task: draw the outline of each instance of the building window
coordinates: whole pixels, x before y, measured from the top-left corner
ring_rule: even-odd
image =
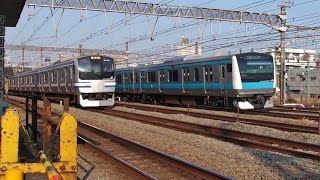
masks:
[[[311,81],[315,81],[316,79],[316,77],[311,77]]]
[[[290,79],[291,81],[295,81],[295,77],[291,77]]]

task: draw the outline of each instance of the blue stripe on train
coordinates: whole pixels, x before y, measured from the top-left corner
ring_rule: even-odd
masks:
[[[246,83],[242,83],[243,89],[258,89],[273,88],[273,82],[244,82]],[[223,84],[217,83],[205,83],[206,89],[233,89],[233,87],[232,83],[227,83]],[[182,89],[182,84],[180,83],[161,83],[160,86],[161,89]],[[204,89],[204,84],[202,83],[187,83],[183,85],[185,89]],[[142,84],[141,88],[146,89],[159,89],[159,84],[157,83],[145,83],[147,84]],[[135,84],[135,86],[133,87],[133,84],[128,84],[124,85],[122,84],[118,84],[117,83],[116,88],[121,88],[121,89],[125,88],[140,88],[140,84]]]

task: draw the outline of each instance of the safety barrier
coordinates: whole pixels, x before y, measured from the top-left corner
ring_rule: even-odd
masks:
[[[77,154],[77,123],[75,119],[72,115],[65,112],[59,123],[60,125],[60,143],[59,162],[54,162],[51,164],[46,157],[43,151],[38,152],[41,160],[45,163],[18,163],[19,129],[20,124],[19,121],[19,116],[18,112],[14,109],[7,109],[1,120],[1,131],[0,164],[0,179],[12,179],[19,180],[24,178],[24,174],[37,173],[47,173],[49,179],[57,179],[59,176],[63,179],[71,180],[77,178],[77,162],[76,158]],[[51,173],[53,169],[55,173]]]

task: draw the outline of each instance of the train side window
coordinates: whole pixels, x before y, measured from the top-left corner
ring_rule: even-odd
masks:
[[[74,66],[71,66],[70,69],[70,75],[72,81],[74,78],[75,70]]]
[[[122,81],[121,74],[117,74],[116,77],[116,81],[117,83],[121,83]]]
[[[72,69],[69,67],[65,67],[66,78],[66,82],[69,83],[71,82],[72,78],[70,71]]]
[[[65,69],[63,68],[61,68],[60,71],[59,75],[60,73],[60,80],[63,84],[65,81]]]
[[[128,83],[132,84],[130,83],[132,83],[132,74],[130,72],[128,75]]]
[[[148,72],[147,75],[147,82],[156,82],[156,78],[154,70],[153,72]]]
[[[134,73],[134,82],[137,83],[138,83],[138,74],[136,73]]]
[[[31,75],[31,79],[30,84],[34,84],[35,80],[33,79],[35,78],[34,75]]]
[[[38,75],[37,73],[37,78],[38,78],[37,82],[40,84],[38,85],[42,84],[42,80],[41,73],[39,73]]]
[[[194,80],[195,82],[199,81],[199,69],[198,68],[194,68]]]
[[[29,75],[25,76],[25,84],[28,85],[29,83],[29,76],[27,76]]]
[[[168,77],[168,82],[178,82],[178,70],[169,70],[168,73],[169,79]]]
[[[51,78],[51,82],[55,82],[56,78],[55,75],[55,71],[51,71],[50,74]]]
[[[232,72],[232,64],[227,64],[227,72]]]
[[[47,84],[48,84],[49,79],[49,75],[48,72],[45,72],[44,75],[44,83]]]
[[[219,66],[221,67],[221,78],[224,79],[225,77],[225,66],[221,66],[223,65]]]

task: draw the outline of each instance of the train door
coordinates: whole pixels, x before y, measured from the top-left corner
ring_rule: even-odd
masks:
[[[122,78],[123,82],[122,80],[123,86],[124,93],[125,92],[127,92],[128,88],[128,82],[129,84],[128,79],[128,74],[122,74]]]
[[[224,97],[226,96],[226,83],[225,79],[226,80],[225,76],[226,70],[225,64],[221,65],[220,65],[219,71],[220,69],[220,81],[219,79],[220,93],[223,98]]]
[[[69,67],[65,67],[66,79],[66,85],[65,83],[66,87],[66,91],[72,92],[71,91],[71,83],[70,68]]]
[[[132,84],[132,93],[135,93],[135,90],[136,86],[135,88],[136,84],[136,76],[137,76],[133,68],[132,73],[132,80],[131,78]]]
[[[182,71],[182,85],[183,93],[189,93],[191,89],[190,78],[190,69],[188,68],[183,68]]]
[[[159,92],[165,92],[165,70],[161,70],[159,71],[158,72],[158,78],[159,88]]]
[[[134,93],[139,92],[140,85],[139,81],[139,77],[138,73],[133,70],[133,89]]]
[[[206,66],[205,69],[205,75],[206,87],[206,91],[208,94],[209,95],[213,95],[214,91],[214,82],[213,67],[211,64],[210,66]]]
[[[145,90],[144,84],[145,82],[145,76],[144,72],[141,72],[139,73],[140,79],[139,83],[140,81],[140,92],[144,92]]]

